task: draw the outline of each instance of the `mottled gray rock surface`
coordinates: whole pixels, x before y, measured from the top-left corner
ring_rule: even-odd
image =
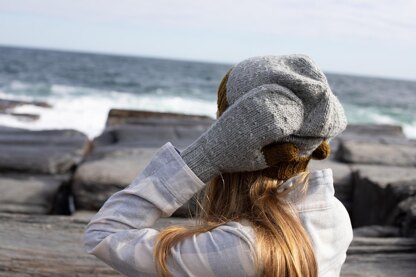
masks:
[[[397,125],[375,124],[349,124],[344,132],[342,133],[330,142],[332,151],[336,152],[338,148],[341,141],[351,141],[376,143],[395,144],[399,144],[407,145],[411,144],[416,145],[416,142],[410,142],[405,136],[403,132],[402,127]]]
[[[84,134],[73,130],[52,130],[34,131],[1,126],[0,131],[0,212],[27,213],[27,214],[70,213],[70,192],[70,180],[74,169],[81,161],[89,148],[89,140]]]
[[[372,164],[399,166],[405,166],[409,167],[416,166],[416,145],[408,145],[386,144],[371,142],[350,141],[341,141],[340,145],[337,152],[337,159],[343,162],[349,163]]]
[[[114,193],[130,184],[138,174],[142,171],[157,149],[149,148],[129,149],[131,150],[109,152],[103,157],[99,159],[94,159],[87,161],[80,165],[75,174],[73,184],[73,191],[76,201],[77,209],[83,209],[98,210],[107,199]]]
[[[160,125],[155,124],[151,125],[144,124],[140,125],[120,125],[107,127],[101,135],[94,140],[94,144],[97,148],[100,146],[107,146],[116,145],[120,148],[137,147],[154,147],[158,148],[169,141],[174,145],[180,149],[184,148],[191,143],[206,130],[207,126],[206,125],[182,126],[179,121],[177,124],[167,125],[162,124]]]
[[[50,214],[56,207],[58,194],[64,185],[68,187],[69,175],[56,175],[52,176],[48,175],[9,174],[0,174],[0,212],[35,214]]]
[[[371,226],[366,226],[355,228],[353,229],[353,233],[354,237],[373,237],[373,238],[377,237],[381,238],[392,237],[399,237],[400,235],[400,231],[398,227],[390,226],[370,225]]]
[[[109,267],[92,256],[83,252],[82,235],[86,223],[68,217],[58,216],[24,216],[0,214],[0,240],[0,276],[9,277],[34,276],[121,276]]]
[[[357,136],[364,137],[362,136],[376,138],[388,137],[405,138],[402,127],[398,125],[382,124],[349,124],[341,136],[345,137],[350,136],[350,137]]]
[[[58,130],[36,131],[8,128],[3,128],[0,133],[0,170],[3,172],[16,172],[52,174],[59,174],[66,173],[82,161],[83,156],[88,150],[88,138],[83,134],[74,130]]]
[[[394,224],[397,217],[397,207],[398,203],[414,194],[416,190],[416,172],[415,168],[369,165],[353,165],[354,175],[354,196],[352,214],[351,213],[353,226],[357,227],[365,225],[377,225]]]
[[[77,208],[95,210],[99,209],[106,199],[114,193],[130,184],[134,179],[145,167],[157,149],[169,141],[180,150],[191,143],[206,130],[213,120],[209,117],[184,115],[178,114],[120,110],[111,110],[107,122],[107,126],[103,133],[93,141],[93,151],[86,157],[84,162],[78,168],[74,176],[73,191]],[[192,202],[187,204],[176,212],[175,215],[188,216],[191,210],[195,210]]]
[[[416,276],[416,240],[407,238],[377,238],[355,237],[347,253],[347,257],[346,262],[342,268],[341,276],[346,277],[360,276],[365,277],[369,276],[386,277],[396,276],[407,277],[412,277]]]
[[[121,109],[111,109],[109,112],[106,123],[106,126],[123,125],[169,125],[167,126],[174,125],[188,126],[203,125],[208,125],[208,126],[212,123],[213,119],[206,116],[192,115],[173,113],[164,113],[148,111],[129,110]]]
[[[32,216],[20,215],[0,214],[0,276],[8,277],[35,276],[80,276],[84,277],[95,276],[122,276],[116,272],[93,256],[85,253],[83,249],[82,238],[84,229],[92,214],[88,213],[83,213],[78,215],[68,217],[62,216]],[[168,218],[159,220],[154,227],[159,229],[174,224],[190,224],[189,220],[183,219]]]
[[[398,210],[397,223],[401,228],[401,232],[403,236],[416,238],[416,196],[412,196],[402,201],[398,204]]]
[[[28,101],[20,100],[2,99],[0,97],[0,111],[4,111],[12,109],[19,106],[26,105],[30,105],[47,108],[51,108],[52,106],[46,102],[36,101]]]
[[[6,115],[12,116],[19,120],[24,121],[35,121],[39,119],[40,115],[39,114],[27,113],[20,113],[14,112],[14,108],[25,105],[29,105],[34,106],[45,108],[51,108],[51,105],[45,102],[33,101],[12,100],[8,99],[1,99],[0,97],[0,114],[8,114]]]

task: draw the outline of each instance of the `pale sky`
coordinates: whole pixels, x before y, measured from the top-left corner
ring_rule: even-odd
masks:
[[[23,0],[0,0],[0,45],[7,45],[106,53],[216,62],[233,63],[255,55],[301,53],[308,54],[327,72],[344,73],[410,79],[416,80],[416,0],[354,0],[350,1],[322,0],[288,0],[284,1],[260,0],[213,0],[209,1],[189,0]]]

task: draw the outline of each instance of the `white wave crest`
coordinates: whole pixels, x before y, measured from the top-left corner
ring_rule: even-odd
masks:
[[[36,114],[40,115],[39,120],[30,122],[22,121],[9,115],[0,115],[0,125],[38,130],[41,129],[75,129],[85,133],[91,138],[95,137],[101,133],[104,127],[108,113],[111,108],[115,108],[141,110],[204,115],[215,117],[216,107],[215,102],[195,99],[188,99],[172,96],[148,95],[138,95],[127,93],[112,92],[108,93],[94,93],[75,96],[70,93],[71,88],[65,87],[55,87],[54,91],[62,89],[61,93],[57,93],[50,96],[48,103],[52,105],[52,108],[44,108],[31,105],[25,105],[15,108],[13,112],[22,113]],[[10,99],[12,99],[9,94],[0,93],[0,97]]]
[[[401,121],[396,118],[392,117],[391,115],[385,114],[381,111],[373,108],[366,108],[353,105],[349,104],[345,104],[344,107],[345,108],[349,123],[356,124],[364,123],[381,124],[387,124],[398,125],[402,126],[405,136],[409,138],[416,138],[416,121],[410,122],[405,122]]]

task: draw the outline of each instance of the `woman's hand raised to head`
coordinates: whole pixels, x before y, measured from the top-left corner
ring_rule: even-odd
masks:
[[[302,102],[291,90],[276,84],[267,84],[256,87],[248,92],[229,107],[211,127],[181,153],[183,160],[204,183],[221,173],[230,172],[254,171],[263,169],[268,166],[262,153],[262,148],[267,145],[292,134],[301,128],[304,111]]]

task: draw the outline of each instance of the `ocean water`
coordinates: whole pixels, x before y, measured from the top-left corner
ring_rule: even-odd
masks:
[[[16,48],[0,47],[0,99],[10,99],[48,102],[53,108],[45,108],[29,105],[17,107],[13,112],[39,114],[40,118],[36,121],[25,121],[6,114],[0,114],[0,125],[37,129],[64,128],[74,128],[94,137],[103,130],[108,111],[112,108],[122,108],[207,115],[215,118],[216,106],[216,92],[218,84],[231,65],[133,57]],[[333,92],[337,95],[344,107],[350,123],[382,123],[402,125],[407,136],[416,139],[416,82],[398,80],[352,76],[326,73]]]

